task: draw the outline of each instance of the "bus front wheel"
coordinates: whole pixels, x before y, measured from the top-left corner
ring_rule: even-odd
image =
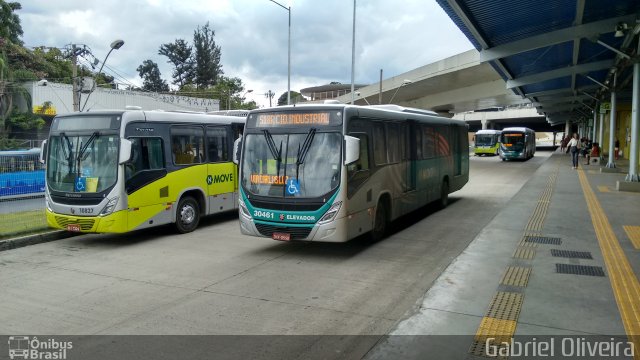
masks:
[[[386,232],[388,220],[387,219],[387,211],[386,207],[381,200],[376,207],[376,210],[373,228],[371,232],[371,240],[375,242],[381,240],[384,236]]]
[[[175,224],[176,228],[179,233],[187,233],[195,230],[198,225],[200,217],[200,213],[198,204],[194,198],[188,196],[181,199],[178,205]]]

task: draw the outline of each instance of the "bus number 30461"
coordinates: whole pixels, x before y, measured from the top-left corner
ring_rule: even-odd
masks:
[[[256,210],[254,210],[254,212],[253,216],[255,217],[259,217],[272,219],[274,218],[274,214],[271,212]]]

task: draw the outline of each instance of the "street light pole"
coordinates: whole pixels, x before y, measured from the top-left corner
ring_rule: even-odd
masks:
[[[396,90],[391,98],[389,102],[390,105],[398,92],[400,88],[404,86],[412,83],[412,81],[407,79],[404,79],[402,83]]]
[[[99,75],[101,72],[109,56],[113,50],[117,50],[123,46],[124,45],[124,41],[120,39],[118,39],[113,41],[110,45],[110,49],[105,58],[97,74]],[[95,86],[88,94],[81,111],[83,111],[86,106],[90,96],[93,92],[95,90]]]
[[[353,3],[353,20],[352,43],[352,59],[351,82],[351,104],[354,104],[355,96],[354,80],[355,74],[355,42],[356,20],[356,0],[354,0]]]
[[[272,2],[276,4],[284,9],[288,11],[288,77],[287,100],[287,105],[291,105],[290,90],[290,85],[291,63],[291,7],[286,7],[283,5],[279,3],[274,0],[269,0]]]

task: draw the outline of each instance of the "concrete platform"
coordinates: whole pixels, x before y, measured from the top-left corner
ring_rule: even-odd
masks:
[[[486,345],[509,350],[501,341],[538,341],[555,342],[557,356],[562,347],[583,338],[585,342],[610,341],[629,349],[628,341],[635,341],[635,350],[640,349],[639,336],[634,340],[629,335],[640,335],[640,286],[638,282],[640,271],[640,194],[615,190],[624,179],[625,173],[601,173],[596,166],[581,165],[578,170],[572,170],[570,156],[556,152],[540,168],[493,220],[478,235],[458,258],[446,269],[416,306],[416,311],[410,314],[391,331],[391,335],[368,354],[368,358],[424,358],[426,353],[446,353],[448,358],[470,359],[490,357]],[[408,349],[416,345],[415,336],[430,338],[441,334],[440,350],[421,343],[419,352]],[[634,358],[618,352],[616,358]]]

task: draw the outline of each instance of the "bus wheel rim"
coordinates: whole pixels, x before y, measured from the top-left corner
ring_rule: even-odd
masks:
[[[181,210],[181,221],[185,224],[190,224],[194,221],[195,215],[195,211],[193,207],[188,205],[185,205]]]

